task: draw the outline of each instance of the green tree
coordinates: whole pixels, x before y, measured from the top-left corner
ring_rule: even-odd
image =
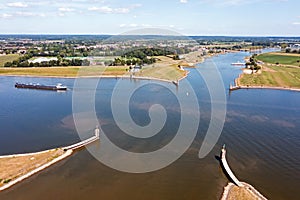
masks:
[[[12,67],[14,65],[10,62],[6,62],[4,65],[4,67]]]

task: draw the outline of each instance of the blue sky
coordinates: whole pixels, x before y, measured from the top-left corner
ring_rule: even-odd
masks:
[[[22,0],[1,0],[0,9],[0,34],[6,34],[10,33],[21,34],[37,34],[41,33],[46,34],[120,34],[131,30],[147,28],[155,28],[171,30],[186,35],[217,35],[272,36],[300,36],[300,0]]]

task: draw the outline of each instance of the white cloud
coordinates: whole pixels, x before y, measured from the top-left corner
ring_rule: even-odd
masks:
[[[36,16],[37,14],[30,12],[16,12],[15,15],[23,17],[27,17]]]
[[[87,9],[90,11],[98,11],[99,9],[100,8],[93,6],[95,7],[91,7]]]
[[[174,25],[158,25],[142,24],[138,24],[132,23],[130,24],[120,24],[120,26],[118,27],[123,28],[169,28],[173,29],[177,27]]]
[[[39,13],[27,12],[17,12],[13,15],[21,17],[44,17],[47,15],[43,13]]]
[[[111,13],[115,10],[107,6],[103,6],[99,8],[98,7],[98,11],[102,12],[103,13]]]
[[[112,13],[113,11],[113,9],[107,6],[97,7],[93,6],[95,7],[88,8],[89,11],[98,11],[102,13]]]
[[[123,28],[130,28],[145,27],[151,27],[151,25],[143,24],[139,25],[139,24],[132,23],[130,24],[121,24],[120,27]]]
[[[24,8],[28,7],[28,5],[22,2],[14,2],[10,3],[7,3],[7,6],[10,7]]]
[[[133,9],[134,8],[142,7],[142,4],[134,4],[132,5],[131,5],[128,7]]]
[[[129,13],[130,12],[129,8],[118,8],[114,9],[115,13],[124,13],[122,14]]]
[[[129,24],[129,27],[138,27],[138,24]]]
[[[10,14],[4,13],[0,15],[0,19],[4,19],[11,18],[13,16]]]
[[[25,12],[15,12],[13,13],[8,13],[0,14],[0,19],[6,19],[18,17],[46,17],[46,14],[45,13],[41,13]]]
[[[75,9],[64,7],[62,7],[58,9],[60,12],[71,12],[75,11]]]
[[[251,4],[259,3],[264,4],[284,3],[288,2],[290,0],[202,0],[199,2],[220,6],[237,6]],[[179,0],[182,1],[188,1],[186,0]]]
[[[149,24],[143,24],[140,26],[145,27],[151,27],[151,25]]]
[[[130,12],[131,10],[141,6],[141,4],[134,4],[127,7],[124,7],[114,8],[107,6],[98,7],[94,6],[87,9],[90,11],[97,11],[101,13],[108,14],[126,14]]]
[[[188,3],[188,0],[180,0],[180,3]]]
[[[291,24],[296,25],[300,25],[300,22],[294,22]]]

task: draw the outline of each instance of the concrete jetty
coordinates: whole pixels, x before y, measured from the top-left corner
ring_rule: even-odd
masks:
[[[100,132],[99,128],[96,128],[95,131],[95,135],[92,137],[78,143],[68,146],[63,148],[63,150],[67,151],[68,150],[75,150],[87,145],[92,143],[98,140],[99,138]]]
[[[98,127],[95,130],[95,134],[94,136],[81,142],[65,147],[60,148],[66,151],[61,155],[59,157],[55,158],[49,162],[46,163],[32,170],[27,173],[15,178],[8,183],[1,186],[0,187],[0,192],[9,188],[27,178],[43,170],[60,161],[70,156],[74,151],[75,150],[99,140],[100,136],[100,131]],[[17,154],[12,155],[0,156],[0,158],[13,158],[29,156],[34,156],[42,153],[46,153],[52,150],[47,150],[45,151],[37,152],[33,153]]]
[[[243,185],[236,177],[233,173],[228,164],[226,158],[226,153],[225,144],[222,148],[220,157],[221,159],[221,164],[224,169],[226,173],[230,178],[233,182],[234,184],[240,187],[244,186]]]
[[[221,200],[227,200],[229,195],[230,190],[231,190],[234,186],[235,185],[250,192],[255,198],[255,199],[262,200],[267,200],[267,198],[265,197],[258,191],[252,186],[249,184],[244,182],[240,182],[233,173],[228,164],[226,158],[226,152],[225,145],[223,145],[220,156],[220,162],[224,170],[224,173],[226,173],[233,183],[229,183],[228,186],[225,187],[224,190]]]

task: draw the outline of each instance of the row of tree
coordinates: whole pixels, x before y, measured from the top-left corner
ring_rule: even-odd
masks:
[[[27,58],[27,60],[20,59],[12,62],[8,62],[4,64],[4,67],[44,67],[63,66],[89,66],[90,64],[91,63],[87,60],[75,59],[61,59],[48,61],[38,62],[29,62]]]
[[[249,60],[250,61],[245,64],[246,66],[246,68],[250,68],[252,70],[260,70],[261,68],[262,67],[257,64],[257,60],[256,58],[257,54],[255,54],[251,56]]]
[[[155,60],[154,56],[162,56],[171,55],[175,53],[167,49],[151,48],[143,48],[141,49],[136,49],[129,51],[125,53],[119,58],[115,58],[115,60],[110,64],[114,66],[122,65],[120,66],[129,65],[135,65],[152,64],[156,62],[156,58]],[[178,57],[173,57],[176,58]]]
[[[124,58],[120,57],[122,58],[115,58],[115,60],[109,65],[114,66],[135,65],[152,64],[156,62],[156,59],[154,58],[145,58],[141,59],[137,58]]]
[[[174,54],[171,50],[158,48],[144,48],[140,49],[135,49],[127,52],[123,55],[120,57],[132,57],[142,59],[148,56],[164,56]]]

